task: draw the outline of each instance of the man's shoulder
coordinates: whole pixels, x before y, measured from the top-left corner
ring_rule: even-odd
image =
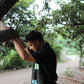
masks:
[[[50,49],[51,51],[51,48],[49,44],[50,43],[47,43],[42,47],[43,48],[37,51],[38,53],[42,52],[40,53],[44,52],[47,53]]]

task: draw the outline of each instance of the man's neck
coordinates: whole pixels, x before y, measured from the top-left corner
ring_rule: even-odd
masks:
[[[40,42],[39,50],[40,49],[42,49],[45,44],[45,42]]]

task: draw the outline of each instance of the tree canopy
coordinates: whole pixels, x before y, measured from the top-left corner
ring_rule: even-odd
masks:
[[[27,33],[31,30],[35,29],[41,31],[44,36],[46,40],[49,40],[50,43],[53,43],[53,39],[57,37],[57,33],[58,34],[62,35],[65,39],[67,39],[68,44],[69,44],[71,40],[75,41],[79,39],[80,41],[79,40],[79,44],[81,40],[82,45],[84,41],[84,5],[83,0],[72,0],[68,3],[59,3],[60,5],[60,9],[55,10],[51,13],[52,12],[49,12],[51,9],[49,6],[49,2],[53,0],[45,0],[44,6],[41,12],[44,10],[46,11],[47,9],[48,13],[44,16],[43,16],[38,20],[36,16],[34,11],[32,11],[28,10],[28,8],[30,4],[31,3],[35,1],[33,0],[20,0],[20,2],[18,2],[15,6],[14,4],[14,8],[13,6],[8,13],[4,18],[6,21],[6,23],[10,26],[11,26],[19,31],[21,37],[24,39],[24,37],[26,34]],[[42,14],[40,13],[39,13],[40,15]],[[48,36],[48,39],[47,38]]]

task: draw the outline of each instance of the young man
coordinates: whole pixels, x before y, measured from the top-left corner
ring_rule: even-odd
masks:
[[[56,73],[56,67],[57,65],[56,56],[53,50],[48,43],[45,43],[42,35],[40,32],[34,30],[30,32],[26,37],[27,45],[28,43],[29,47],[28,49],[24,44],[19,38],[15,38],[14,41],[15,46],[18,53],[22,58],[23,59],[25,60],[34,62],[32,72],[32,79],[31,84],[56,84],[57,79],[58,77]]]

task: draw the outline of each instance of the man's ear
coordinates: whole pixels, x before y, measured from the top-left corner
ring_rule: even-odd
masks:
[[[39,43],[39,40],[35,40],[35,44],[38,45],[39,45],[40,41]]]

